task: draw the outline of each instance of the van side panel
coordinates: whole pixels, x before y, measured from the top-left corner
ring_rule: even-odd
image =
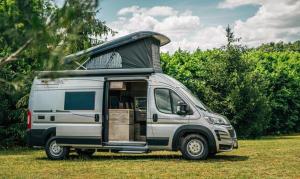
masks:
[[[104,77],[77,77],[75,78],[60,78],[52,80],[50,79],[35,79],[32,88],[30,98],[29,109],[32,113],[32,127],[30,136],[32,145],[44,145],[46,140],[50,135],[62,138],[79,138],[81,137],[97,139],[101,141],[102,125],[102,107],[103,87]],[[67,93],[72,95],[68,100],[66,99]],[[47,135],[50,128],[52,133]],[[91,98],[88,102],[86,97]],[[84,108],[86,104],[88,108]]]

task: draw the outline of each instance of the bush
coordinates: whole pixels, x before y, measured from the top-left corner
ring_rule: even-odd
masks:
[[[164,72],[172,76],[183,83],[207,105],[214,111],[227,116],[236,129],[240,137],[255,137],[264,135],[270,119],[270,109],[266,94],[265,96],[266,84],[260,74],[253,72],[254,67],[242,57],[242,52],[237,47],[236,49],[228,50],[219,49],[204,51],[197,50],[193,53],[179,50],[172,55],[166,54],[162,54],[162,64]]]
[[[264,76],[263,77],[268,83],[266,94],[268,97],[271,109],[271,120],[268,129],[268,134],[272,134],[291,133],[300,131],[300,65],[300,53],[298,52],[287,51],[281,52],[267,52],[260,50],[251,52],[250,58],[252,63],[256,64],[256,71]]]

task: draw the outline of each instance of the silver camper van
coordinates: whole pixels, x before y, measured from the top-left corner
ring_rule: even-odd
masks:
[[[214,113],[207,107],[182,84],[173,78],[162,73],[159,56],[159,47],[171,42],[166,36],[153,32],[144,31],[131,34],[89,49],[70,55],[65,58],[66,63],[71,63],[78,59],[86,59],[77,70],[56,71],[52,72],[48,71],[42,72],[34,79],[30,95],[27,126],[28,145],[33,146],[43,146],[49,159],[65,159],[72,148],[80,155],[91,155],[98,150],[105,150],[114,152],[135,153],[145,153],[157,150],[181,151],[184,158],[193,160],[204,159],[218,152],[229,151],[238,147],[236,133],[229,121],[224,116]]]

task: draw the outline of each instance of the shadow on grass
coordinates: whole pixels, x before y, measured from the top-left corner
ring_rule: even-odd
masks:
[[[249,156],[232,155],[231,155],[215,155],[217,156],[209,157],[208,160],[223,161],[245,161],[249,159]]]
[[[84,157],[76,155],[70,155],[68,159],[65,161],[70,161],[74,162],[78,161],[79,162],[83,160],[99,161],[103,161],[120,160],[147,160],[155,161],[155,160],[159,161],[164,160],[179,160],[186,161],[188,160],[183,159],[181,155],[102,155],[100,156],[98,155],[90,157]],[[229,161],[233,162],[238,161],[245,161],[249,159],[249,156],[228,155],[215,155],[217,156],[210,157],[204,162],[216,162]],[[38,160],[47,160],[51,161],[47,158],[45,157],[35,158]]]

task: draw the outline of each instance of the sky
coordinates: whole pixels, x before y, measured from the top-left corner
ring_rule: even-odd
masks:
[[[109,40],[137,31],[148,30],[158,32],[167,36],[171,39],[171,43],[162,47],[162,51],[171,53],[180,48],[184,50],[193,51],[198,48],[205,50],[205,49],[218,48],[226,43],[225,28],[230,24],[237,37],[241,37],[241,43],[253,48],[263,43],[283,41],[286,42],[300,40],[300,0],[103,0],[99,2],[101,10],[97,16],[106,23],[109,27],[118,32],[115,36],[108,36]]]

